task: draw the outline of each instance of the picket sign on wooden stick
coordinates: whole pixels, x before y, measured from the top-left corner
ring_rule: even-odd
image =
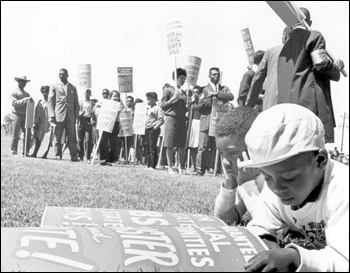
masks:
[[[96,146],[95,144],[95,150],[94,148],[93,156],[91,161],[91,165],[95,164],[94,163],[94,162],[97,152],[98,149],[101,141],[103,132],[102,130],[98,130],[99,134],[99,138],[97,144]]]

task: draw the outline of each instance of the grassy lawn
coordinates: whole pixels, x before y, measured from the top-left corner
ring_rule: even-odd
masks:
[[[208,176],[198,177],[191,175],[181,175],[169,176],[165,170],[158,170],[153,172],[145,170],[140,166],[101,166],[97,163],[93,166],[83,162],[71,163],[68,149],[64,155],[62,161],[55,161],[52,148],[47,160],[27,157],[22,157],[21,155],[13,156],[10,151],[11,137],[4,134],[2,129],[1,134],[1,227],[12,227],[39,226],[45,206],[57,206],[103,208],[147,210],[186,213],[213,214],[215,198],[219,191],[221,178]],[[21,154],[22,145],[20,141],[18,152]]]

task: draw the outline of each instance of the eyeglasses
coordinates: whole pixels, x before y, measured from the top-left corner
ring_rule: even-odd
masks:
[[[102,93],[102,95],[109,95],[109,93]]]

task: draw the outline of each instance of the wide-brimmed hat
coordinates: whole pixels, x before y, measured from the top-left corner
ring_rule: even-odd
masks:
[[[14,79],[18,82],[20,80],[27,81],[25,82],[30,82],[30,80],[28,80],[26,76],[21,76],[23,77],[15,77]]]
[[[304,152],[320,150],[325,147],[324,135],[325,131],[321,120],[311,111],[305,107],[294,104],[279,104],[264,111],[256,118],[247,134],[245,138],[250,158],[250,160],[241,162],[237,165],[240,167],[260,168],[272,165]]]

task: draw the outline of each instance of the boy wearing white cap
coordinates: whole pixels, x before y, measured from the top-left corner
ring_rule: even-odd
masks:
[[[325,148],[323,124],[317,116],[309,110],[296,104],[281,104],[270,108],[259,115],[248,132],[245,139],[251,160],[239,163],[239,167],[252,168],[258,168],[265,178],[267,185],[274,194],[267,191],[260,196],[258,210],[248,227],[252,232],[262,237],[267,234],[271,238],[279,230],[285,228],[300,232],[307,238],[311,240],[318,250],[309,250],[290,243],[283,249],[272,249],[259,253],[244,266],[248,272],[255,271],[349,271],[349,168],[344,164],[328,159],[328,154]]]

